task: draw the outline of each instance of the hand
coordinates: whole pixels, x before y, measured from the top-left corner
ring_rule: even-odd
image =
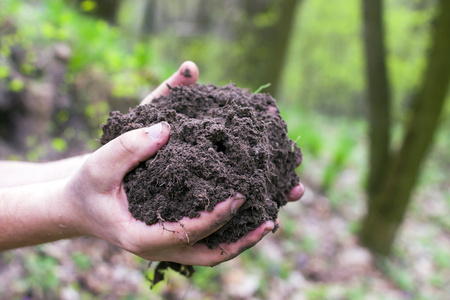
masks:
[[[194,244],[217,230],[230,219],[244,201],[242,195],[237,195],[218,204],[211,213],[202,212],[200,217],[195,219],[184,218],[178,222],[166,222],[149,226],[133,218],[128,209],[128,202],[122,183],[124,175],[136,166],[156,153],[168,141],[170,129],[167,124],[157,124],[151,127],[139,129],[125,133],[107,144],[89,156],[56,162],[44,167],[40,165],[20,166],[21,174],[33,178],[34,185],[21,185],[20,187],[0,189],[0,229],[0,251],[39,244],[84,235],[89,235],[98,237],[149,260],[162,260],[194,265],[213,265],[231,259],[255,244],[266,234],[274,229],[275,225],[272,221],[267,221],[234,244],[221,244],[218,249],[208,249],[204,244]],[[158,96],[169,93],[168,85],[187,85],[195,83],[198,77],[198,68],[191,62],[185,62],[178,71],[144,100],[143,105]],[[299,184],[288,193],[288,200],[294,200],[300,198],[304,190]],[[42,179],[42,173],[55,174],[62,170],[66,170],[59,180],[49,181],[47,175]]]
[[[170,128],[168,124],[163,122],[148,128],[143,128],[128,132],[113,140],[92,154],[77,174],[70,179],[66,186],[65,195],[71,204],[73,215],[72,219],[74,223],[69,226],[79,228],[79,234],[96,236],[144,258],[153,261],[168,261],[177,262],[182,264],[212,266],[232,258],[256,244],[264,235],[273,230],[275,225],[272,221],[266,222],[237,242],[232,244],[222,244],[216,249],[209,249],[203,244],[195,244],[201,239],[213,233],[227,222],[245,201],[243,195],[237,195],[218,204],[211,213],[203,212],[199,218],[190,219],[186,217],[177,222],[166,222],[149,226],[133,218],[129,211],[127,198],[122,182],[124,176],[141,162],[153,156],[169,139]]]
[[[74,207],[73,211],[77,212],[78,218],[76,222],[80,229],[81,233],[98,237],[146,259],[156,261],[171,261],[183,264],[211,266],[233,258],[254,245],[265,235],[274,229],[275,225],[272,221],[266,222],[235,243],[229,244],[223,243],[216,249],[209,249],[203,244],[196,244],[196,242],[216,231],[228,221],[245,201],[242,195],[237,195],[218,204],[211,213],[202,212],[200,217],[194,219],[184,218],[178,222],[166,222],[149,226],[133,218],[128,209],[128,202],[122,183],[124,176],[141,162],[151,157],[168,141],[170,128],[167,124],[162,123],[149,127],[128,132],[110,142],[91,155],[78,173],[67,184],[66,192]],[[148,104],[155,98],[170,93],[167,84],[171,86],[196,84],[198,76],[198,68],[193,62],[185,62],[174,74],[143,100],[141,104]],[[296,201],[303,195],[304,189],[303,185],[299,184],[286,194],[289,201]]]
[[[189,61],[185,61],[180,67],[171,77],[166,80],[161,84],[152,92],[142,100],[141,105],[148,104],[154,99],[159,97],[170,93],[168,85],[172,87],[177,86],[188,86],[196,83],[198,78],[199,73],[198,68],[195,63]]]

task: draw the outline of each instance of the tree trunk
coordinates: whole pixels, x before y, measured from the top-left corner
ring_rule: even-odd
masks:
[[[390,136],[390,91],[386,65],[386,59],[384,38],[383,9],[382,0],[363,0],[364,39],[366,63],[366,73],[368,94],[369,118],[369,137],[370,141],[369,156],[369,172],[367,190],[370,202],[378,190],[379,192],[388,164],[389,158]]]
[[[416,96],[410,121],[406,129],[406,135],[400,150],[393,159],[381,190],[369,204],[368,213],[363,221],[360,237],[362,244],[369,248],[372,252],[383,255],[389,254],[397,231],[403,220],[409,203],[411,194],[418,177],[421,166],[432,144],[433,138],[438,127],[440,117],[443,110],[450,77],[450,0],[440,0],[439,5],[439,14],[437,18],[432,49],[429,55],[427,69],[421,87]]]
[[[105,20],[109,23],[111,24],[115,24],[116,22],[116,18],[120,3],[121,0],[95,0],[96,4],[96,7],[91,11],[86,13],[94,15]],[[78,0],[80,6],[83,1],[81,1],[83,0]]]
[[[298,0],[282,0],[274,2],[270,1],[265,5],[259,1],[251,0],[244,1],[244,8],[246,12],[247,25],[239,30],[239,36],[244,54],[232,67],[242,69],[238,72],[234,72],[231,74],[242,74],[244,78],[238,78],[242,83],[249,86],[253,91],[260,86],[269,83],[272,85],[263,91],[275,94],[278,87],[281,73],[283,67],[288,45],[289,38],[294,20]],[[246,72],[247,69],[251,69],[252,73]]]

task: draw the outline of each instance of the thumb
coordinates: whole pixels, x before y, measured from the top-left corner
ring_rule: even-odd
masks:
[[[131,131],[125,133],[111,141],[93,153],[89,159],[91,166],[91,172],[95,173],[94,169],[99,171],[98,178],[105,178],[109,177],[107,181],[113,184],[120,184],[124,176],[141,162],[151,157],[166,144],[169,138],[170,130],[170,125],[166,122],[162,122],[151,126]],[[93,177],[97,176],[91,173]]]
[[[169,89],[168,85],[173,86],[171,87],[183,85],[184,86],[188,86],[196,83],[199,75],[199,70],[195,63],[191,61],[187,61],[182,63],[178,70],[169,78],[156,88],[153,92],[148,95],[142,100],[141,105],[145,104],[149,104],[152,100],[161,96],[169,94]]]

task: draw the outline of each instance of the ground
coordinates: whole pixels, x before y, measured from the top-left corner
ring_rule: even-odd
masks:
[[[192,279],[185,278],[174,272],[170,272],[167,280],[151,290],[143,274],[150,273],[147,262],[102,241],[91,238],[80,238],[29,248],[20,249],[0,254],[0,299],[7,299],[182,299],[446,299],[449,293],[450,242],[447,229],[436,227],[435,221],[448,215],[449,207],[439,194],[433,194],[432,189],[423,189],[417,196],[409,218],[404,225],[392,258],[378,264],[366,250],[358,246],[354,232],[357,227],[357,222],[364,210],[363,194],[355,188],[359,175],[353,170],[349,169],[344,171],[338,183],[343,194],[351,195],[336,208],[329,198],[318,192],[313,181],[304,180],[307,191],[300,203],[291,203],[280,211],[281,228],[274,234],[270,234],[259,244],[235,259],[213,268],[199,268]]]

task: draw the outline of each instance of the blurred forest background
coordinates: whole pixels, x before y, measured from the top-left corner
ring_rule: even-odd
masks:
[[[112,109],[125,112],[176,70],[183,61],[192,60],[200,67],[200,83],[226,84],[231,82],[254,91],[270,82],[262,92],[269,92],[276,98],[289,129],[289,135],[303,149],[304,161],[298,171],[307,189],[300,203],[291,204],[280,212],[280,230],[234,260],[213,268],[199,268],[191,280],[169,271],[168,279],[151,290],[145,277],[151,273],[147,262],[96,239],[82,238],[0,253],[0,299],[447,299],[450,293],[450,110],[448,89],[450,69],[450,0],[276,0],[188,0],[184,1],[140,0],[1,0],[0,5],[0,159],[36,161],[48,161],[93,151],[99,147],[100,127]]]

